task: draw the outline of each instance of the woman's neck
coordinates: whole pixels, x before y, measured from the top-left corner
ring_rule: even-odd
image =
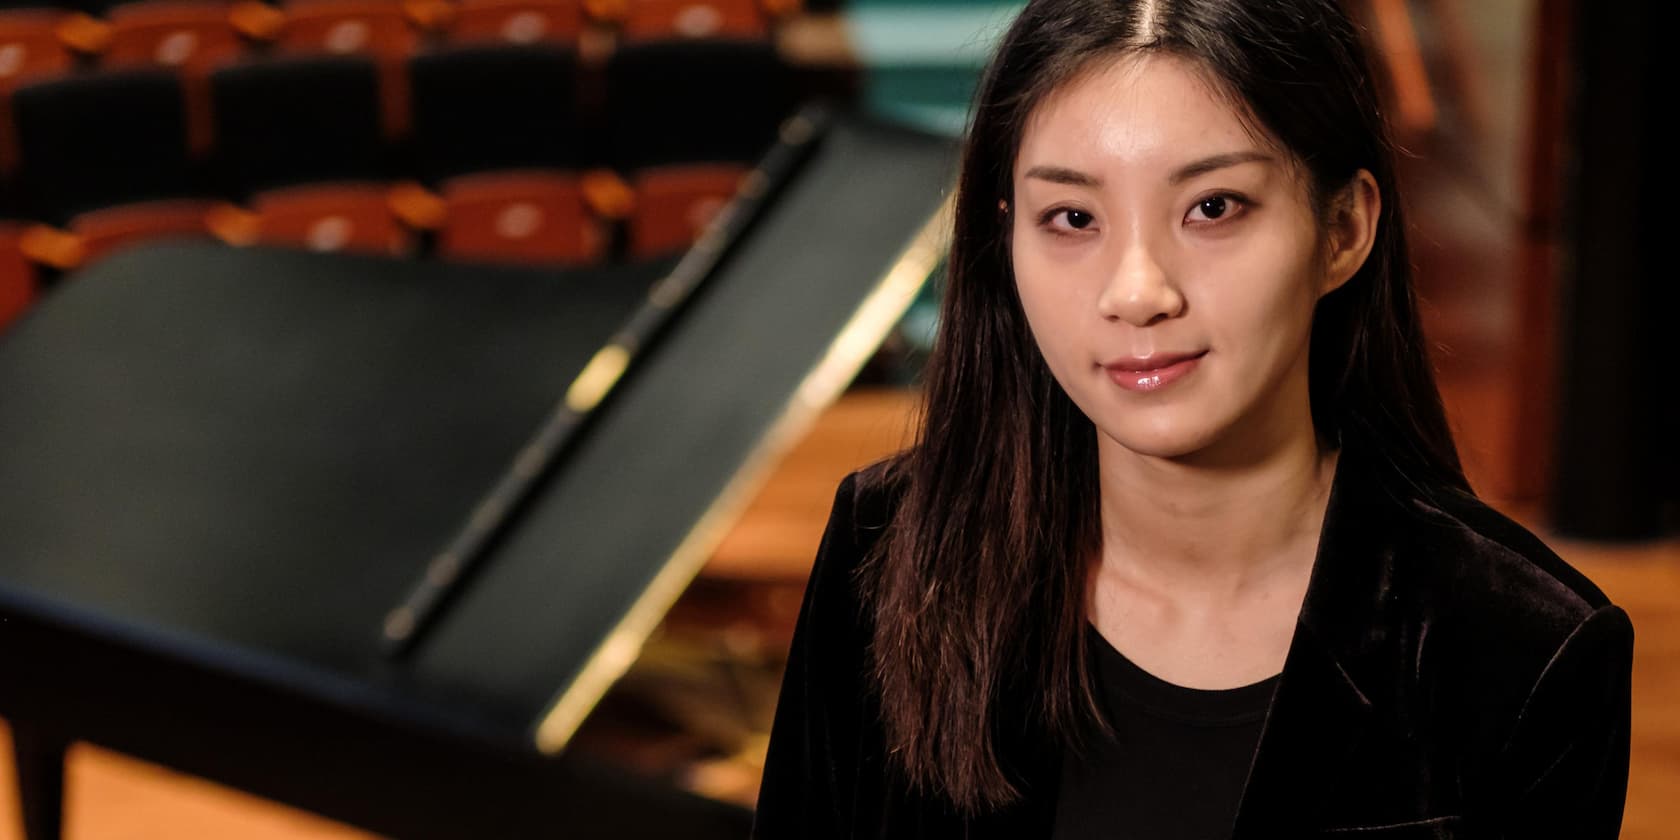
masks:
[[[1321,452],[1308,424],[1304,434],[1292,435],[1271,446],[1247,449],[1251,456],[1220,459],[1166,459],[1138,454],[1099,434],[1099,483],[1101,494],[1102,563],[1103,569],[1152,588],[1202,600],[1236,598],[1280,572],[1299,571],[1302,563],[1311,566],[1339,453]]]

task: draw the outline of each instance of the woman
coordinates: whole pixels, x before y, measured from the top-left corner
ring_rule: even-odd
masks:
[[[926,371],[924,428],[917,446],[842,483],[804,602],[770,745],[755,831],[756,837],[1362,838],[1521,837],[1615,838],[1625,799],[1632,629],[1624,612],[1529,533],[1476,500],[1465,481],[1434,384],[1416,314],[1390,144],[1355,30],[1332,0],[1032,0],[1009,31],[982,82],[962,164],[940,340]]]

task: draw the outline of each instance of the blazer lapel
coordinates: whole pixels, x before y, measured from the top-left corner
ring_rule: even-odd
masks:
[[[1326,800],[1337,774],[1342,770],[1367,727],[1371,704],[1343,669],[1316,640],[1298,629],[1264,727],[1237,813],[1232,840],[1254,840],[1292,836],[1298,828],[1315,825],[1314,818]]]
[[[1239,840],[1295,836],[1317,826],[1317,817],[1370,724],[1372,703],[1360,686],[1361,677],[1375,674],[1382,623],[1380,616],[1394,560],[1392,504],[1377,483],[1372,465],[1349,446],[1339,458],[1312,572],[1298,621],[1239,805],[1232,837]]]

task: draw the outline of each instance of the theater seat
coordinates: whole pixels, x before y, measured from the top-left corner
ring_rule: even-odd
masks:
[[[415,56],[410,63],[414,97],[414,146],[421,176],[434,183],[471,172],[541,169],[576,171],[585,166],[584,133],[578,113],[579,63],[575,49],[555,44],[477,46],[435,51]]]
[[[62,72],[72,66],[72,56],[56,36],[56,27],[65,14],[60,10],[44,8],[0,9],[0,93],[26,79]]]
[[[716,214],[732,199],[749,169],[736,164],[701,164],[697,165],[660,167],[639,172],[630,180],[635,196],[635,208],[629,220],[629,250],[632,257],[643,258],[683,251],[693,244]]]
[[[242,45],[229,21],[227,5],[213,0],[149,0],[119,6],[111,10],[107,18],[111,26],[111,39],[102,56],[102,62],[109,66],[149,65],[201,69],[239,54]]]
[[[626,38],[634,40],[680,38],[729,38],[752,39],[768,36],[769,20],[762,7],[754,0],[624,0],[621,30]]]
[[[362,55],[371,57],[379,69],[381,123],[387,138],[400,138],[408,133],[409,95],[404,62],[419,44],[419,33],[411,24],[401,5],[393,0],[295,0],[283,7],[285,21],[275,46],[281,52],[296,54]]]
[[[445,258],[481,261],[552,264],[592,263],[600,258],[605,240],[600,221],[589,213],[579,178],[569,174],[533,172],[478,173],[452,179],[442,187],[447,216],[438,236],[438,253]]]
[[[281,7],[285,20],[277,40],[277,46],[284,51],[294,53],[324,53],[340,55],[373,55],[405,57],[417,43],[417,34],[408,21],[400,4],[389,0],[295,0]]]
[[[20,152],[18,178],[28,216],[61,225],[82,214],[102,208],[162,200],[205,197],[197,165],[188,152],[183,86],[176,73],[161,68],[76,74],[20,86],[12,95]]]
[[[400,256],[409,249],[409,235],[389,208],[389,185],[373,183],[303,184],[266,192],[255,196],[250,203],[255,222],[252,238],[258,243],[302,248],[321,252],[348,251]]]
[[[63,271],[75,270],[93,263],[127,246],[158,239],[201,238],[209,233],[209,212],[220,203],[204,199],[173,199],[109,207],[80,214],[72,218],[66,229],[44,224],[17,224],[10,236],[0,235],[0,256],[0,263],[8,262],[13,251],[27,263]]]
[[[462,44],[501,42],[513,44],[556,43],[570,45],[575,43],[584,29],[583,7],[579,0],[464,0],[454,9],[455,19],[446,34],[449,41]]]
[[[208,236],[207,213],[216,205],[215,201],[186,199],[151,202],[106,208],[78,215],[70,220],[69,231],[81,238],[83,250],[83,264],[91,263],[125,246],[153,239]]]
[[[779,124],[795,105],[793,75],[771,44],[756,41],[678,40],[625,44],[615,51],[606,67],[605,134],[611,163],[622,172],[677,163],[755,163],[773,142]]]
[[[22,224],[11,222],[0,222],[0,332],[30,306],[35,296],[35,280],[33,268],[23,255],[19,241],[23,228]]]
[[[10,94],[15,87],[26,81],[68,71],[74,58],[58,39],[55,30],[64,13],[56,10],[42,9],[20,9],[16,10],[0,10],[0,177],[16,168],[18,154],[10,104]]]
[[[110,25],[110,40],[100,59],[107,67],[161,66],[180,69],[187,102],[186,118],[189,147],[200,155],[208,151],[212,141],[211,117],[207,76],[212,67],[237,57],[244,48],[229,19],[229,6],[215,0],[147,0],[116,6],[106,15]]]
[[[243,196],[299,184],[385,181],[393,164],[380,124],[378,71],[372,59],[365,56],[318,56],[252,61],[219,69],[210,76],[218,168],[229,193]]]

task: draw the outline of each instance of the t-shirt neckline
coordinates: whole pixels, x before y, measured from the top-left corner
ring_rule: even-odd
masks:
[[[1227,689],[1202,689],[1183,686],[1161,679],[1130,660],[1087,622],[1086,632],[1096,655],[1099,683],[1112,700],[1129,703],[1155,715],[1186,723],[1205,726],[1236,725],[1263,719],[1269,707],[1280,673],[1251,684]]]

